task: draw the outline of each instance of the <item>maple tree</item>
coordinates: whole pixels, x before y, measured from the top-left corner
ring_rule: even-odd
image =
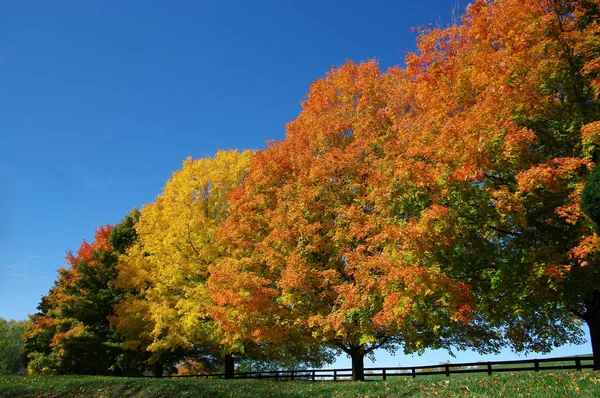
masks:
[[[215,316],[230,341],[247,338],[259,341],[281,339],[293,333],[345,352],[352,358],[354,380],[364,380],[364,356],[381,347],[394,351],[400,342],[407,351],[467,344],[467,334],[457,331],[471,328],[484,338],[485,332],[474,324],[469,327],[471,296],[467,286],[441,274],[435,264],[417,263],[407,258],[396,221],[387,201],[380,201],[378,186],[386,171],[386,146],[394,139],[392,103],[402,102],[403,72],[397,69],[382,75],[374,61],[358,64],[348,62],[313,84],[298,118],[286,125],[286,139],[256,154],[244,186],[231,194],[230,214],[219,236],[228,253],[211,271],[209,286],[220,311]],[[442,217],[431,214],[430,219]]]
[[[138,241],[120,258],[119,275],[116,285],[131,291],[117,306],[111,321],[119,333],[127,339],[126,348],[151,352],[155,364],[174,351],[184,353],[189,363],[203,363],[207,370],[215,370],[215,358],[224,358],[226,378],[234,377],[234,357],[254,361],[266,361],[284,366],[301,362],[320,363],[324,360],[330,360],[331,356],[313,344],[300,345],[291,341],[263,342],[259,344],[244,340],[225,342],[220,327],[212,318],[216,307],[205,285],[212,267],[224,254],[221,245],[216,239],[216,233],[228,214],[229,194],[240,186],[246,174],[253,152],[218,151],[215,157],[184,161],[182,168],[173,174],[156,201],[143,207],[139,221],[135,227]]]
[[[109,225],[98,228],[92,243],[83,242],[75,255],[71,251],[67,255],[68,268],[58,269],[59,277],[47,296],[43,297],[36,314],[31,316],[31,324],[27,332],[25,349],[28,361],[29,373],[60,374],[131,374],[139,374],[142,359],[128,354],[122,350],[122,342],[115,336],[107,318],[112,314],[113,306],[120,300],[121,292],[110,284],[116,277],[117,254],[108,242],[113,228]]]
[[[146,350],[158,356],[178,350],[195,351],[197,356],[206,356],[205,362],[210,363],[209,356],[224,357],[226,377],[233,377],[233,354],[239,354],[240,348],[232,345],[223,345],[220,329],[212,319],[212,301],[206,289],[210,266],[220,258],[222,251],[215,237],[216,231],[227,215],[229,193],[238,187],[247,172],[252,152],[220,151],[214,157],[195,160],[187,159],[180,170],[173,174],[156,200],[142,208],[140,218],[136,226],[138,241],[120,258],[118,286],[135,290],[116,307],[116,316],[111,319],[118,331],[128,337],[127,347]]]
[[[384,194],[397,196],[412,195],[418,207],[414,217],[423,228],[419,233],[426,237],[442,234],[437,242],[429,241],[426,251],[416,250],[412,253],[423,261],[437,260],[443,273],[470,286],[477,301],[473,311],[485,318],[485,322],[516,350],[549,351],[553,346],[582,342],[580,327],[582,320],[589,325],[596,368],[600,357],[600,291],[598,285],[598,239],[591,222],[581,211],[580,198],[590,171],[597,160],[599,105],[599,3],[595,1],[553,1],[479,0],[469,6],[461,24],[444,29],[427,30],[419,37],[418,52],[407,57],[407,71],[414,90],[405,117],[396,119],[395,128],[405,141],[389,152],[396,166],[393,176],[410,175],[403,185],[392,178]],[[421,222],[431,212],[443,216],[447,229]]]

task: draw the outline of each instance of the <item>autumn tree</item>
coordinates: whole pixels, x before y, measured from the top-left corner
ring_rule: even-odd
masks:
[[[219,236],[228,253],[211,271],[209,286],[220,311],[216,316],[230,342],[244,337],[260,341],[282,338],[290,334],[341,350],[351,357],[354,380],[364,380],[364,356],[379,348],[394,350],[401,343],[407,351],[466,344],[468,332],[461,332],[470,318],[472,297],[468,286],[441,274],[438,265],[415,261],[404,247],[400,226],[406,221],[396,219],[389,205],[391,198],[378,199],[380,182],[386,172],[386,153],[390,142],[401,140],[392,128],[397,115],[392,111],[393,105],[408,106],[405,76],[399,68],[381,75],[375,61],[358,64],[349,62],[313,83],[300,115],[286,126],[286,138],[257,153],[243,187],[232,193],[230,213]],[[433,211],[427,216],[430,224],[445,228],[443,212],[435,215]],[[486,332],[479,329],[482,339]]]
[[[112,315],[114,305],[119,302],[122,292],[111,285],[116,276],[117,254],[110,244],[111,234],[113,227],[107,225],[97,229],[93,243],[83,242],[75,255],[70,251],[67,255],[68,268],[58,269],[59,277],[47,296],[43,297],[38,308],[39,312],[31,317],[31,325],[26,335],[26,350],[28,361],[29,373],[60,374],[133,374],[139,374],[143,366],[143,358],[128,353],[122,350],[122,342],[115,336],[107,318]],[[122,223],[117,225],[117,230],[121,230],[136,217],[134,210]]]
[[[265,361],[287,367],[300,363],[320,364],[334,358],[329,352],[322,350],[320,345],[311,343],[301,344],[293,339],[284,341],[277,340],[263,341],[259,344],[249,340],[225,341],[219,324],[214,321],[215,304],[207,289],[206,283],[212,268],[225,254],[222,244],[216,239],[217,232],[228,216],[229,195],[244,182],[253,152],[218,151],[215,157],[185,161],[181,170],[174,173],[155,202],[144,207],[136,230],[140,240],[122,259],[120,280],[124,285],[133,287],[137,292],[117,307],[117,316],[114,321],[118,329],[125,330],[132,325],[146,325],[141,337],[145,338],[146,350],[153,352],[163,352],[175,349],[190,350],[196,360],[203,361],[209,369],[213,358],[223,358],[226,377],[233,377],[235,358],[251,361]],[[128,322],[132,312],[145,314],[143,322]],[[144,308],[143,312],[131,308]],[[140,342],[133,339],[132,344]]]
[[[598,239],[590,219],[582,213],[580,205],[581,194],[591,170],[597,160],[599,105],[599,5],[597,1],[479,0],[469,6],[461,24],[444,29],[427,30],[419,37],[418,52],[407,57],[407,72],[413,88],[410,106],[398,109],[394,127],[405,142],[390,151],[390,161],[397,166],[383,193],[398,198],[408,195],[414,198],[412,217],[423,237],[442,235],[438,242],[428,242],[426,251],[416,250],[411,253],[422,261],[437,261],[443,274],[469,285],[478,301],[473,311],[516,350],[548,351],[554,346],[581,341],[580,322],[586,322],[590,328],[596,368],[599,363],[600,324],[598,274]],[[426,219],[432,213],[442,216],[448,228],[444,231]],[[402,173],[412,175],[406,181]]]
[[[118,286],[134,290],[116,307],[116,316],[112,320],[118,331],[128,337],[128,347],[147,350],[158,357],[177,350],[192,352],[210,362],[210,356],[225,358],[225,372],[229,378],[233,375],[233,354],[239,352],[239,347],[222,344],[222,333],[212,318],[212,301],[205,286],[210,267],[222,256],[222,250],[215,238],[216,231],[226,218],[228,210],[228,195],[240,185],[247,171],[252,152],[218,151],[214,158],[205,158],[197,160],[187,159],[180,170],[173,174],[156,200],[142,208],[140,219],[136,226],[138,240],[120,260]]]

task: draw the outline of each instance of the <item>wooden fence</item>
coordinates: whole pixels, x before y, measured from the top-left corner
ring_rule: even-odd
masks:
[[[580,370],[593,368],[593,356],[578,356],[574,357],[551,358],[526,360],[498,361],[446,364],[406,367],[379,367],[365,368],[365,380],[385,380],[391,377],[413,377],[431,375],[444,375],[448,377],[452,374],[477,373],[486,373],[490,375],[503,372],[537,371],[563,369]],[[352,369],[347,367],[342,369],[325,369],[291,370],[244,372],[235,372],[235,379],[242,379],[300,380],[313,381],[334,380],[332,381],[348,380],[352,379]],[[224,378],[225,374],[213,374],[209,375],[174,375],[165,377],[182,378]]]

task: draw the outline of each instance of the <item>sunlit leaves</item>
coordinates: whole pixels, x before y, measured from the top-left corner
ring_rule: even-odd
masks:
[[[419,260],[415,255],[452,241],[452,219],[446,206],[427,208],[429,175],[437,177],[424,161],[423,172],[407,166],[416,164],[412,158],[401,159],[398,154],[411,151],[397,134],[412,134],[406,113],[411,107],[412,95],[404,72],[396,68],[382,75],[374,61],[357,64],[349,62],[313,83],[300,115],[286,126],[286,139],[256,154],[243,189],[232,197],[231,213],[224,226],[221,236],[230,253],[212,270],[209,284],[220,310],[218,319],[230,340],[248,337],[258,341],[278,338],[294,331],[324,344],[362,355],[378,347],[395,348],[396,343],[408,341],[406,350],[417,350],[430,345],[445,346],[438,337],[450,329],[439,325],[466,323],[470,318],[472,298],[468,286],[442,275],[437,262]],[[421,331],[435,328],[439,336],[423,336]]]
[[[476,1],[470,5],[461,25],[424,32],[419,39],[418,52],[407,57],[407,70],[414,84],[413,105],[407,118],[414,118],[420,122],[410,124],[414,138],[397,150],[396,164],[417,164],[429,177],[417,197],[423,208],[420,216],[414,206],[409,209],[423,236],[434,236],[435,244],[420,244],[411,254],[412,258],[423,260],[436,259],[445,275],[458,277],[471,287],[479,299],[476,311],[488,314],[488,321],[498,325],[515,349],[547,350],[549,346],[580,340],[579,324],[574,314],[583,315],[583,303],[592,303],[599,292],[593,284],[596,256],[589,221],[581,212],[580,201],[586,178],[596,160],[598,105],[595,97],[598,20],[597,4],[592,2],[532,1],[503,0],[494,2]],[[427,221],[428,213],[441,205],[447,209],[443,224]],[[407,237],[406,242],[421,242],[419,233]],[[394,209],[408,209],[400,198]],[[395,192],[404,192],[401,184],[395,183]],[[590,307],[587,316],[597,311]],[[411,174],[395,172],[398,177]],[[443,229],[444,222],[452,227]]]
[[[205,288],[209,268],[223,253],[215,238],[216,231],[228,215],[228,195],[239,186],[245,177],[251,156],[251,152],[219,151],[214,157],[196,160],[188,159],[183,163],[182,169],[174,173],[154,202],[143,207],[136,228],[138,240],[120,259],[118,285],[134,291],[116,307],[116,316],[112,320],[118,331],[128,337],[128,346],[142,348],[159,353],[180,348],[189,349],[196,344],[219,345],[219,334],[211,320],[212,302]]]
[[[112,246],[121,253],[115,286],[128,292],[116,307],[112,323],[128,340],[127,346],[159,353],[203,345],[240,353],[250,346],[276,351],[301,345],[337,347],[354,354],[402,343],[407,351],[454,346],[494,352],[507,343],[517,350],[548,351],[552,346],[581,341],[580,321],[600,318],[600,293],[597,282],[600,247],[594,228],[595,212],[594,185],[600,140],[599,1],[475,0],[457,25],[420,31],[416,52],[408,55],[405,68],[395,67],[381,73],[375,61],[343,64],[312,84],[298,117],[286,125],[286,138],[254,154],[220,150],[214,158],[185,161],[181,170],[174,173],[157,199],[143,208],[135,228],[115,232],[110,243],[105,232],[67,259],[71,267],[59,272],[59,286],[41,303],[44,311],[60,311],[65,317],[34,319],[41,337],[50,330],[54,347],[68,337],[86,337],[86,331],[77,322],[66,325],[67,314],[81,313],[80,303],[67,293],[93,281],[88,272],[101,262],[95,254]]]

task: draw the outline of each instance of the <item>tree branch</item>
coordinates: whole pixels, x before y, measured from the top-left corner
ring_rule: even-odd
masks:
[[[506,230],[489,225],[488,226],[489,228],[497,232],[501,233],[515,237],[519,237],[519,233]]]

